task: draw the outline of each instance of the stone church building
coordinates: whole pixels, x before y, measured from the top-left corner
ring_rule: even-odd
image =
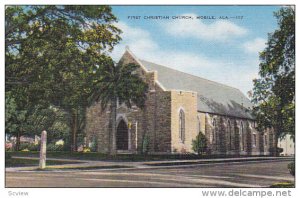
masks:
[[[147,82],[149,86],[146,103],[144,108],[140,109],[135,106],[128,108],[120,103],[117,108],[117,149],[119,153],[138,153],[145,149],[150,153],[192,153],[192,142],[196,137],[198,133],[204,133],[207,139],[209,154],[238,155],[270,155],[274,147],[274,136],[272,130],[267,130],[263,133],[255,129],[255,120],[251,113],[251,109],[252,105],[247,97],[239,90],[235,88],[176,70],[150,62],[138,59],[132,52],[127,49],[121,59],[125,64],[134,63],[139,66],[137,71],[141,78]],[[109,152],[109,129],[110,125],[109,120],[109,110],[101,110],[100,103],[96,103],[87,110],[86,138],[89,144],[93,143],[97,145],[97,151],[104,153]]]

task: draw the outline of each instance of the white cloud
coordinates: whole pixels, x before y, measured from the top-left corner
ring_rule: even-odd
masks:
[[[175,36],[184,37],[190,37],[199,39],[203,40],[207,40],[211,41],[211,40],[223,42],[239,36],[243,36],[247,33],[246,29],[226,20],[218,20],[213,22],[209,24],[203,23],[201,19],[196,19],[197,15],[193,14],[183,14],[183,16],[192,16],[194,20],[175,20],[163,25],[165,30],[165,31],[171,35]]]
[[[125,46],[129,46],[131,51],[133,51],[135,55],[142,59],[149,60],[162,65],[171,66],[177,69],[185,70],[186,67],[191,68],[198,68],[200,63],[202,68],[209,68],[217,66],[219,64],[215,61],[210,60],[200,54],[188,53],[174,50],[172,51],[167,50],[163,50],[151,37],[150,33],[140,28],[132,27],[124,23],[119,23],[115,25],[121,29],[122,29],[123,33],[121,36],[122,40],[120,44],[116,46],[112,54],[112,56],[116,62],[121,57],[124,52]]]
[[[131,46],[137,49],[142,51],[145,50],[153,50],[157,48],[159,46],[154,42],[153,42],[151,38],[150,33],[140,28],[135,28],[131,27],[124,23],[120,23],[122,22],[116,24],[116,26],[120,28],[124,33],[122,36],[123,40],[124,40],[131,43]]]
[[[122,39],[121,43],[115,47],[114,52],[113,50],[112,56],[115,61],[119,60],[124,52],[125,46],[127,45],[131,47],[129,48],[137,52],[147,52],[157,50],[158,46],[152,39],[149,32],[142,29],[141,28],[131,27],[124,23],[120,22],[116,24],[115,25],[123,31],[123,34],[121,35]]]
[[[158,45],[152,38],[149,32],[140,28],[133,27],[123,23],[119,23],[118,25],[123,31],[122,37],[123,39],[120,44],[116,46],[112,54],[113,59],[118,62],[125,50],[125,46],[128,45],[130,49],[138,58],[166,66],[188,73],[229,85],[240,89],[245,94],[251,89],[253,76],[255,76],[255,72],[243,67],[243,65],[253,65],[252,69],[258,63],[244,61],[237,63],[230,59],[228,60],[224,60],[217,57],[212,59],[207,57],[202,54],[193,52],[181,51],[174,49],[165,50],[163,46]]]
[[[261,51],[266,47],[266,40],[261,38],[257,38],[251,41],[245,42],[243,45],[243,47],[246,52],[253,53],[257,53],[257,54]]]
[[[248,96],[248,91],[252,90],[253,86],[253,79],[258,78],[258,71],[240,66],[232,66],[225,69],[222,69],[222,68],[218,71],[213,71],[217,73],[210,73],[211,77],[208,79],[215,81],[237,88],[241,91],[247,96]],[[257,65],[256,61],[247,61],[242,64],[250,65],[250,68],[254,68],[258,66]]]

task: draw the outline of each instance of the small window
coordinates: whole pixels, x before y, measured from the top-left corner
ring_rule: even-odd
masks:
[[[256,139],[256,134],[253,134],[253,147],[256,147],[257,144]]]
[[[227,131],[229,138],[229,150],[233,149],[232,148],[232,139],[231,128],[231,124],[229,120],[228,121],[227,127]]]
[[[212,124],[213,125],[212,136],[212,142],[217,143],[216,132],[216,121],[214,117]]]
[[[183,110],[180,110],[179,117],[179,136],[182,143],[184,143],[185,139],[185,116]]]
[[[268,145],[267,136],[268,135],[264,135],[264,143],[266,147]]]
[[[240,147],[241,151],[244,151],[244,131],[243,122],[241,122],[240,125]]]

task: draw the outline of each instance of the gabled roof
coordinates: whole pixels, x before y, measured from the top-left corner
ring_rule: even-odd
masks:
[[[235,88],[219,83],[212,81],[196,76],[175,70],[165,66],[160,65],[150,62],[142,60],[138,61],[149,71],[157,71],[158,75],[158,80],[161,85],[167,90],[173,90],[192,91],[197,92],[198,98],[198,111],[230,116],[242,118],[253,119],[251,112],[252,105],[248,98],[239,90]]]

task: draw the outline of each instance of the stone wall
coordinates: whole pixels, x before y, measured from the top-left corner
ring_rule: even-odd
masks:
[[[271,150],[274,146],[274,139],[270,133],[270,129],[266,130],[264,133],[260,132],[255,129],[255,123],[253,120],[243,119],[212,114],[206,113],[205,121],[201,120],[205,125],[205,134],[209,143],[208,147],[211,154],[244,155],[269,155]],[[264,140],[265,135],[268,143],[266,144]],[[217,123],[213,127],[213,119]],[[215,131],[215,138],[213,138],[213,134]]]
[[[172,90],[171,93],[171,115],[172,147],[172,151],[175,152],[185,153],[186,152],[192,152],[192,140],[195,139],[198,133],[197,106],[197,93],[193,92],[180,91]],[[181,109],[184,113],[185,121],[184,126],[185,124],[185,139],[183,142],[180,138],[179,133],[180,133],[179,128],[179,113]]]
[[[136,71],[139,76],[149,85],[149,91],[147,94],[147,99],[145,102],[145,108],[141,109],[135,106],[131,108],[126,107],[124,104],[120,104],[117,108],[117,124],[122,118],[128,126],[129,152],[142,152],[143,148],[147,147],[147,152],[171,152],[171,92],[165,91],[156,83],[157,79],[157,72],[149,72],[128,52],[126,52],[121,59],[122,64],[134,63],[140,66]],[[98,151],[106,154],[109,150],[109,142],[111,128],[110,119],[109,120],[110,115],[109,108],[103,111],[101,109],[100,104],[96,102],[96,103],[87,109],[87,123],[85,131],[89,142],[96,138],[98,145]]]
[[[97,146],[97,148],[96,148],[98,152],[107,153],[109,150],[109,137],[110,137],[108,132],[109,130],[109,113],[111,113],[107,110],[102,110],[100,104],[96,103],[87,109],[86,116],[86,126],[85,131],[87,139],[87,144],[91,143],[96,142]]]
[[[120,104],[117,109],[117,123],[123,119],[128,126],[129,152],[137,153],[142,151],[147,144],[147,151],[151,153],[192,153],[192,142],[200,131],[204,133],[208,141],[208,153],[212,154],[233,155],[270,155],[274,150],[274,130],[268,129],[264,134],[256,130],[253,120],[244,119],[202,112],[197,112],[197,93],[188,91],[174,90],[166,91],[157,81],[158,74],[156,71],[152,72],[147,71],[144,67],[130,52],[126,51],[120,61],[124,64],[133,63],[140,66],[136,71],[143,80],[149,84],[149,90],[144,110],[134,106],[128,109],[124,104]],[[110,110],[101,110],[100,103],[96,103],[87,109],[87,118],[86,131],[87,141],[91,142],[97,140],[97,151],[105,153],[109,151],[109,143],[111,127],[110,120]],[[185,135],[184,141],[181,140],[179,134],[179,113],[181,109],[184,113]]]

